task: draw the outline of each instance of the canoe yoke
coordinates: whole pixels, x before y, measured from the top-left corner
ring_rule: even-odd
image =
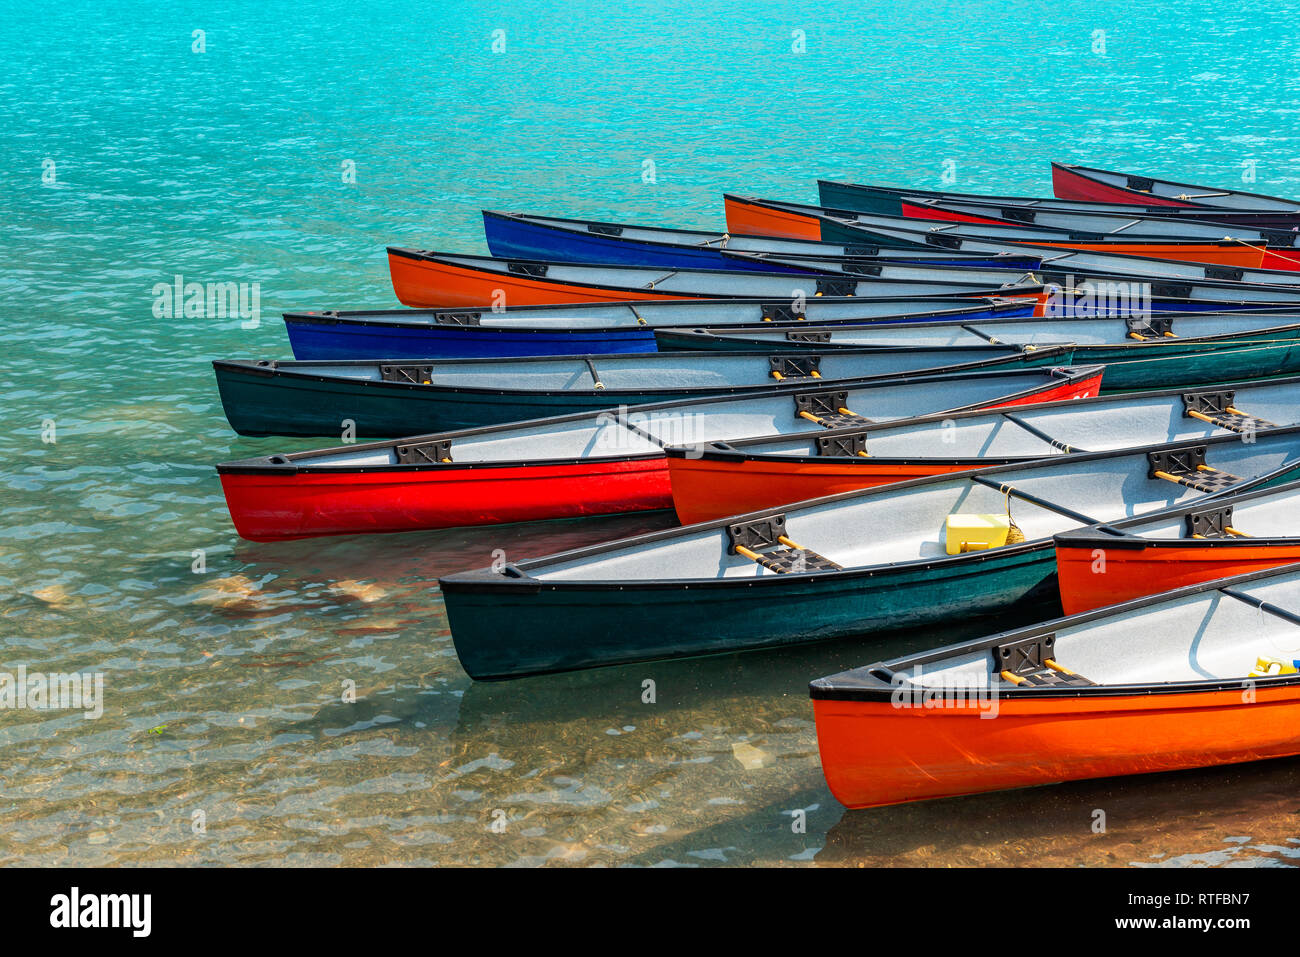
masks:
[[[1128,337],[1137,340],[1145,340],[1149,338],[1177,338],[1176,334],[1172,331],[1173,317],[1165,315],[1154,315],[1146,317],[1129,317],[1125,319]]]
[[[994,671],[1004,680],[1016,686],[1093,686],[1094,682],[1060,665],[1053,657],[1056,638],[1054,632],[1017,640],[994,646],[992,650]]]
[[[821,356],[817,355],[773,355],[768,357],[771,377],[779,382],[789,378],[821,378],[821,374],[819,369]]]
[[[1205,464],[1206,445],[1187,448],[1147,452],[1149,478],[1159,478],[1204,492],[1211,493],[1222,491],[1241,481],[1241,477],[1215,469]]]
[[[828,429],[842,427],[868,425],[872,420],[852,412],[847,406],[847,390],[807,393],[794,396],[795,414],[797,418],[804,418]]]
[[[1186,417],[1194,418],[1239,434],[1252,433],[1261,428],[1275,427],[1275,423],[1252,416],[1234,407],[1235,395],[1234,390],[1183,393],[1184,413]]]
[[[432,370],[432,365],[404,364],[380,364],[380,371],[381,381],[388,382],[395,382],[408,384],[427,385],[431,384]]]
[[[777,573],[832,571],[842,570],[843,566],[820,554],[797,544],[785,535],[785,514],[780,513],[728,526],[727,533],[729,544],[728,553],[741,555],[765,568]],[[757,549],[780,546],[761,554]]]
[[[451,441],[445,439],[419,443],[399,444],[394,447],[398,465],[435,465],[452,463],[451,448]]]

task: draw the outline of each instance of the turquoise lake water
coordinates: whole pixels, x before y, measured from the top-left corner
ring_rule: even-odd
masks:
[[[1300,195],[1296,5],[999,2],[662,4],[230,3],[4,5],[0,34],[0,223],[6,232],[0,279],[7,311],[0,329],[0,670],[104,672],[105,713],[0,711],[0,863],[583,864],[1296,863],[1298,762],[1068,786],[850,815],[833,800],[821,778],[806,682],[825,673],[969,634],[971,629],[791,652],[668,663],[495,685],[473,685],[457,665],[435,581],[438,574],[487,564],[495,547],[517,558],[663,525],[661,517],[254,546],[235,536],[212,464],[325,442],[237,439],[223,420],[208,362],[217,357],[288,358],[281,310],[394,306],[383,246],[484,251],[477,212],[486,208],[719,228],[724,189],[812,203],[818,176],[939,189],[946,168],[960,190],[1047,194],[1051,158],[1283,195]],[[262,320],[155,318],[153,286],[180,274],[190,281],[260,283]],[[658,704],[640,703],[645,676],[658,682]],[[1107,809],[1108,833],[1092,832],[1095,808]]]

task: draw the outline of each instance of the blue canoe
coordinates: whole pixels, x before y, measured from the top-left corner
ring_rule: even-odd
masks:
[[[693,300],[634,303],[511,307],[497,313],[468,310],[425,310],[417,309],[288,313],[283,316],[294,357],[301,360],[368,359],[484,358],[657,352],[656,328],[721,328],[768,322],[772,328],[797,328],[810,325],[976,320],[1033,316],[1035,300],[943,298],[862,299],[822,297],[807,300],[801,321],[789,304],[749,300]]]
[[[771,265],[725,255],[726,251],[757,252],[823,258],[854,257],[873,261],[926,265],[996,268],[1037,269],[1042,264],[1040,255],[988,255],[936,250],[893,249],[870,243],[830,243],[773,237],[734,235],[723,232],[654,227],[483,210],[484,237],[494,257],[564,262],[738,271],[799,272],[798,268]]]

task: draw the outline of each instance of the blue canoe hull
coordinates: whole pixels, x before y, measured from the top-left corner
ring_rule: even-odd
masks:
[[[294,358],[301,360],[354,359],[491,358],[568,355],[644,353],[658,351],[653,327],[577,330],[525,328],[507,330],[472,326],[391,323],[339,320],[329,322],[305,321],[287,315],[284,320]],[[974,311],[962,317],[971,321],[1012,316],[1032,316],[1032,302],[1019,310],[996,309]],[[818,324],[861,324],[861,319]],[[918,321],[904,317],[892,321]]]
[[[726,256],[717,249],[639,241],[548,227],[541,224],[485,213],[483,217],[485,238],[491,254],[497,258],[526,259],[593,264],[648,266],[668,268],[698,268],[714,270],[800,273],[800,269]],[[959,259],[931,256],[919,250],[915,258],[909,257],[893,261],[922,265],[954,265],[985,268],[1003,268],[1008,266],[1008,258],[964,258]],[[1014,262],[1015,268],[1037,269],[1041,259],[1028,256]]]

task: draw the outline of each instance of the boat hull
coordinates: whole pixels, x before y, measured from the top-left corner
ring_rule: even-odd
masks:
[[[1017,699],[1007,694],[997,701],[996,718],[989,719],[989,703],[948,707],[898,707],[890,701],[813,700],[822,768],[833,795],[848,808],[862,808],[1090,778],[1169,771],[1300,755],[1300,687],[1258,688],[1254,703],[1244,708],[1241,689],[1187,693],[1108,695]]]
[[[262,542],[370,532],[396,532],[580,517],[671,508],[671,496],[664,457],[653,455],[553,463],[403,469],[396,475],[386,471],[322,470],[285,473],[228,471],[220,475],[231,517],[241,538]]]
[[[1179,208],[1196,208],[1202,205],[1165,198],[1146,192],[1108,185],[1057,164],[1052,164],[1053,193],[1058,199]]]
[[[1300,543],[1256,543],[1247,539],[1175,540],[1148,542],[1137,539],[1107,540],[1090,537],[1057,540],[1056,548],[1062,606],[1066,614],[1075,614],[1181,587],[1300,562]]]
[[[1013,605],[1022,610],[1055,607],[1055,581],[1051,547],[1047,545],[992,554],[978,562],[878,570],[874,573],[793,581],[776,578],[735,579],[684,588],[679,585],[603,585],[552,587],[535,581],[479,586],[467,576],[441,582],[454,643],[463,668],[475,680],[495,680],[625,663],[804,644],[822,640],[940,623],[957,616],[992,614]]]
[[[494,327],[351,320],[344,318],[286,315],[284,319],[292,353],[299,360],[361,359],[500,358],[566,355],[650,353],[658,350],[654,326],[565,329],[561,317],[551,321],[556,328],[542,326],[507,329]],[[1028,301],[1022,306],[997,306],[964,314],[967,321],[1019,315],[1029,317],[1036,311],[1036,304]],[[857,324],[863,320],[851,319],[818,321],[818,325]],[[902,314],[891,319],[896,322],[925,321],[925,316],[909,317]],[[953,299],[953,308],[962,307],[962,299]]]

